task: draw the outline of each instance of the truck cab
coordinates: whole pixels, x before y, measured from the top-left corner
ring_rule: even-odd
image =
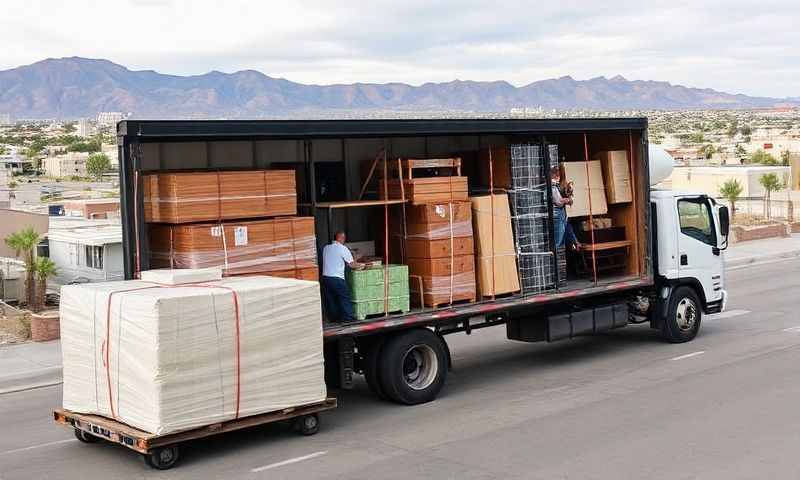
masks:
[[[724,251],[727,247],[729,230],[729,213],[727,207],[719,204],[705,193],[651,190],[651,219],[653,228],[654,271],[656,278],[658,300],[650,320],[654,327],[662,329],[674,329],[671,340],[678,341],[694,336],[699,325],[701,313],[709,314],[722,312],[726,306],[727,294],[724,288]]]

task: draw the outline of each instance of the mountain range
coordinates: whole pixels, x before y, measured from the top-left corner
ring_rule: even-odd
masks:
[[[569,76],[538,81],[519,87],[504,81],[455,81],[414,86],[403,83],[367,84],[308,85],[268,76],[255,70],[244,70],[232,73],[213,71],[202,75],[184,76],[162,74],[151,70],[135,71],[107,60],[71,57],[45,60],[0,72],[0,113],[9,113],[15,118],[67,118],[92,117],[101,111],[131,112],[135,118],[258,118],[299,115],[336,111],[440,111],[507,112],[514,107],[537,107],[561,109],[616,110],[627,109],[696,109],[761,108],[781,106],[800,106],[800,97],[782,99],[731,94],[709,89],[691,88],[660,81],[627,80],[621,76],[576,80]]]

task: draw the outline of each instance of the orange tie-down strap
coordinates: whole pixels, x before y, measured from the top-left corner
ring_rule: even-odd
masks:
[[[233,289],[229,287],[220,285],[212,285],[204,283],[190,283],[175,285],[161,284],[154,282],[146,282],[152,285],[109,292],[106,308],[106,329],[105,338],[101,347],[104,367],[106,372],[107,387],[109,404],[113,419],[118,419],[113,400],[109,356],[110,358],[110,341],[111,311],[112,299],[115,294],[158,288],[196,288],[196,287],[226,290],[231,292],[233,297],[235,322],[235,419],[239,419],[240,409],[241,383],[240,354],[240,318],[239,297],[237,292]]]

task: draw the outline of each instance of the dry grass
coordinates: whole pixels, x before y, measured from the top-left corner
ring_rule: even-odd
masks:
[[[5,306],[0,317],[0,344],[22,343],[30,340],[31,336],[31,321],[30,312],[23,310],[18,310]]]

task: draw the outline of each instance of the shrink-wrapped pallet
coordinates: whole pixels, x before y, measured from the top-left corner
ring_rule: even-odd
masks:
[[[317,268],[314,217],[286,217],[274,219],[236,222],[232,221],[185,225],[149,225],[150,265],[155,268],[195,269],[199,268],[220,267],[226,276],[252,274],[259,274],[310,279]]]
[[[61,291],[61,337],[63,357],[63,407],[75,412],[102,415],[154,434],[165,434],[248,416],[321,401],[326,397],[323,367],[323,348],[319,285],[315,282],[269,277],[237,277],[174,286],[141,280],[64,286]]]
[[[174,224],[217,220],[289,215],[296,215],[296,191],[295,172],[291,170],[253,170],[247,171],[195,172],[167,172],[148,174],[143,177],[143,194],[144,218],[146,222],[168,223]]]

